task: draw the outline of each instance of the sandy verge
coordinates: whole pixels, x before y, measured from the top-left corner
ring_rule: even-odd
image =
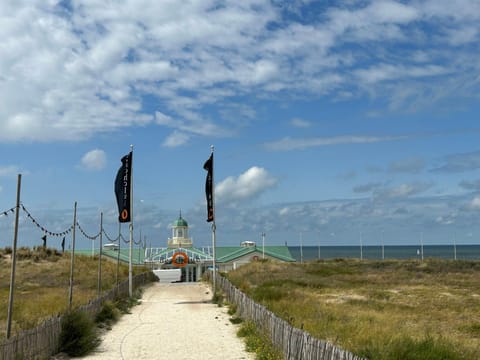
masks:
[[[230,322],[226,307],[219,307],[211,302],[212,295],[209,287],[202,283],[179,283],[169,284],[155,283],[144,290],[141,304],[133,307],[130,314],[123,315],[113,327],[102,336],[102,343],[94,353],[81,359],[94,359],[111,360],[174,359],[178,360],[185,359],[254,359],[254,355],[245,351],[245,343],[235,335],[239,327]]]

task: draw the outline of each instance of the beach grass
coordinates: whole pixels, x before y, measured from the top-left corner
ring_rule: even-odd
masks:
[[[370,359],[480,359],[480,262],[428,259],[424,261],[410,260],[367,261],[337,259],[326,261],[314,261],[302,264],[265,261],[253,262],[227,274],[230,281],[258,302],[263,304],[296,327],[301,328],[318,338],[327,340],[347,350]]]
[[[62,254],[54,250],[39,248],[20,248],[17,254],[16,270],[14,294],[14,302],[12,322],[12,331],[26,330],[37,325],[49,317],[65,313],[69,306],[69,296],[71,257],[69,253]],[[72,308],[87,303],[98,296],[98,256],[75,255]],[[0,250],[0,338],[5,337],[11,272],[11,260],[9,248]],[[116,262],[102,258],[102,291],[113,288],[116,284]],[[120,263],[119,276],[119,282],[128,278],[128,266]],[[144,271],[144,268],[134,268],[134,274]]]

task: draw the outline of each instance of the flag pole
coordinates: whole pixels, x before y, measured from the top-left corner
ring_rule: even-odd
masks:
[[[74,207],[73,229],[72,236],[72,243],[71,262],[70,277],[69,298],[69,310],[71,310],[73,297],[73,289],[74,267],[75,246],[76,226],[76,217],[77,207],[77,203],[75,200]]]
[[[21,174],[18,174],[17,183],[17,189],[16,210],[14,232],[13,247],[11,257],[12,261],[11,268],[11,275],[9,297],[7,323],[6,338],[9,339],[11,332],[11,325],[13,312],[14,290],[15,275],[16,263],[16,253],[18,233],[18,228],[20,205],[20,201],[21,179]]]
[[[133,244],[133,145],[130,145],[130,151],[132,155],[130,164],[131,168],[130,179],[130,223],[129,227],[130,231],[129,256],[129,296],[133,298],[133,268],[132,264]]]
[[[118,248],[117,257],[116,276],[116,285],[117,291],[118,293],[119,277],[119,264],[121,245],[121,222],[119,222],[118,237]]]
[[[102,284],[101,286],[102,280],[102,242],[103,222],[103,212],[101,212],[100,223],[100,227],[99,246],[99,255],[98,274],[98,293],[99,295],[101,294]]]
[[[213,290],[214,296],[216,293],[216,272],[217,274],[216,265],[216,236],[215,203],[215,197],[214,174],[214,161],[213,159],[214,147],[215,146],[211,145],[212,165],[212,207],[213,213],[212,232],[212,236],[213,258]]]

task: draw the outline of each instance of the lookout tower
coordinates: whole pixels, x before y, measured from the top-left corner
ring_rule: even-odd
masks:
[[[179,217],[176,221],[173,222],[172,227],[172,237],[168,239],[168,248],[191,248],[193,245],[192,240],[188,236],[188,224],[186,220],[182,218],[181,211]]]

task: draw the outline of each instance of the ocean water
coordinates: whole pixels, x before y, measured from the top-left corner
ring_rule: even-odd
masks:
[[[322,247],[314,246],[289,246],[290,253],[296,260],[300,262],[303,255],[303,261],[322,259],[347,258],[382,259],[382,248],[379,244],[378,246],[326,246]],[[423,259],[432,258],[453,259],[464,260],[480,260],[480,245],[458,245],[455,247],[452,245],[423,245]],[[384,246],[383,259],[422,259],[422,250],[421,246],[411,245],[406,246]]]

